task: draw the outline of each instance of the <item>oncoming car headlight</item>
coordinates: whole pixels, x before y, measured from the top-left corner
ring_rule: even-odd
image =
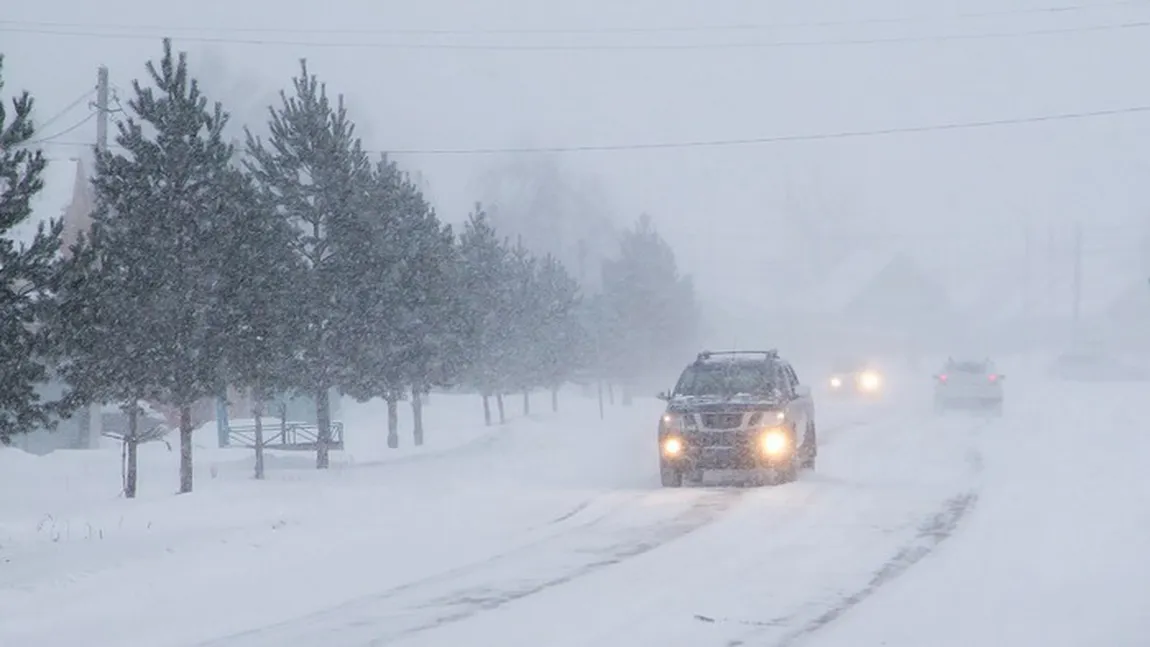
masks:
[[[842,379],[836,376],[830,379],[830,386],[836,389],[842,387]]]
[[[864,390],[872,391],[878,389],[881,385],[881,378],[879,374],[873,371],[865,371],[858,376],[858,385]]]
[[[770,456],[775,456],[786,451],[789,445],[789,440],[785,430],[778,428],[770,428],[765,431],[760,439],[760,445],[763,452]]]
[[[683,442],[678,438],[672,437],[664,440],[663,445],[663,451],[666,456],[677,456],[683,452]]]

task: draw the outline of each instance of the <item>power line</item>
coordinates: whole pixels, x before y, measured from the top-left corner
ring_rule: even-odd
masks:
[[[94,87],[87,90],[61,110],[49,118],[41,124],[36,124],[37,129],[44,129],[57,121],[91,96],[95,91]]]
[[[23,144],[23,146],[39,145],[53,143],[53,140],[73,132],[93,119],[98,113],[94,111],[88,114],[84,119],[63,130],[52,135],[28,141]]]
[[[781,40],[690,43],[606,44],[489,44],[433,43],[367,42],[242,38],[236,37],[182,36],[178,40],[209,44],[227,44],[257,46],[273,46],[407,50],[502,51],[562,52],[724,50],[781,48],[786,47],[891,45],[956,41],[971,41],[1039,37],[1133,30],[1150,27],[1150,20],[1095,25],[1012,31],[876,38],[808,40]],[[110,40],[157,40],[165,37],[160,34],[132,33],[105,33],[44,29],[28,29],[0,27],[0,32],[17,33]]]
[[[822,133],[798,134],[745,138],[623,144],[506,148],[407,149],[375,150],[365,151],[371,154],[394,154],[452,156],[475,155],[555,153],[604,152],[744,146],[859,138],[986,128],[1062,121],[1090,119],[1150,112],[1150,104],[1113,109],[1060,113],[1023,117],[865,130],[852,130]],[[71,146],[89,146],[92,144],[77,142],[49,142],[54,145]]]
[[[1110,2],[1083,4],[1068,4],[1038,7],[944,14],[936,16],[892,16],[834,20],[788,21],[765,23],[738,23],[679,26],[619,26],[572,28],[363,28],[286,28],[260,27],[193,27],[173,25],[131,25],[120,23],[92,23],[41,21],[0,20],[0,25],[9,25],[19,28],[50,29],[86,29],[175,33],[188,32],[271,34],[382,35],[435,36],[486,35],[574,35],[695,33],[715,31],[755,31],[784,28],[844,26],[905,23],[1025,15],[1062,14],[1122,7],[1146,7],[1148,0],[1117,0]]]

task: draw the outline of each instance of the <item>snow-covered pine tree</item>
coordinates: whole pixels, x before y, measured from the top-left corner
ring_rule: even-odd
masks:
[[[296,232],[256,190],[250,178],[237,172],[231,179],[233,186],[225,192],[233,198],[232,207],[221,214],[221,222],[228,235],[218,248],[219,286],[219,307],[214,310],[213,329],[221,332],[219,344],[225,349],[220,384],[244,388],[249,392],[255,426],[255,478],[262,479],[264,474],[262,419],[265,413],[264,402],[293,387],[292,366],[296,356],[298,324],[294,295],[303,267],[300,258],[292,248]]]
[[[107,271],[122,271],[129,292],[136,295],[137,357],[143,370],[152,377],[151,390],[159,400],[178,409],[180,421],[180,493],[192,491],[192,405],[219,392],[222,345],[218,342],[230,332],[212,328],[220,302],[219,252],[229,238],[225,214],[236,206],[232,190],[238,170],[231,166],[234,149],[221,138],[228,117],[218,102],[211,106],[189,73],[185,53],[174,54],[170,40],[165,39],[160,62],[146,64],[152,87],[134,81],[134,96],[127,105],[131,116],[118,123],[117,152],[100,152],[93,182],[96,196],[94,249]]]
[[[346,376],[342,382],[342,391],[361,402],[378,397],[387,402],[387,446],[398,448],[398,406],[405,393],[405,374],[402,331],[409,317],[402,305],[408,288],[402,277],[407,257],[417,250],[407,250],[403,231],[400,196],[403,177],[397,165],[384,157],[373,168],[369,184],[365,188],[367,198],[360,207],[362,214],[358,222],[359,232],[341,245],[346,261],[353,262],[357,289],[339,304],[342,335],[336,340],[340,365],[344,367]]]
[[[371,166],[340,96],[333,106],[326,93],[326,87],[308,72],[306,61],[301,61],[301,74],[293,80],[294,96],[281,92],[281,106],[272,110],[266,142],[248,132],[246,165],[278,214],[296,228],[294,248],[305,264],[294,299],[301,327],[296,375],[296,390],[315,396],[318,432],[317,468],[328,468],[331,436],[330,390],[343,382],[348,372],[341,362],[352,339],[347,339],[348,318],[339,311],[339,305],[351,301],[364,284],[356,265],[364,261],[345,247],[362,232],[363,204],[371,179]]]
[[[404,256],[397,279],[403,288],[398,305],[403,317],[397,329],[402,367],[405,381],[412,395],[413,441],[418,446],[424,443],[422,396],[433,386],[445,385],[458,371],[458,356],[462,353],[461,337],[457,334],[457,305],[453,291],[453,265],[455,261],[455,236],[450,226],[442,223],[412,178],[404,174],[398,193],[398,240]]]
[[[631,390],[638,382],[667,369],[665,358],[693,344],[699,315],[690,278],[680,275],[673,250],[658,233],[647,215],[642,215],[634,227],[621,236],[619,257],[603,263],[603,292],[606,320],[610,328],[599,335],[613,377],[619,380],[624,389],[624,403],[629,402]]]
[[[540,355],[543,344],[540,315],[543,309],[542,294],[536,282],[538,261],[523,244],[518,240],[510,250],[504,287],[501,317],[508,332],[508,347],[501,357],[504,363],[498,368],[506,391],[516,390],[523,395],[523,415],[530,415],[530,391],[542,383]]]
[[[147,279],[148,264],[135,262],[116,252],[115,244],[105,243],[103,219],[94,223],[89,239],[82,237],[72,248],[72,254],[65,262],[57,293],[57,305],[45,328],[48,335],[57,373],[68,387],[59,408],[66,416],[93,403],[118,403],[128,415],[128,428],[122,439],[125,452],[124,495],[133,499],[137,492],[137,450],[146,430],[139,430],[139,402],[157,389],[162,376],[152,371],[159,366],[148,358],[154,351],[141,309],[147,302],[150,289]],[[109,253],[106,261],[101,261],[101,251]]]
[[[0,102],[0,359],[0,444],[8,445],[14,435],[27,432],[34,428],[51,426],[48,411],[36,391],[36,385],[47,381],[48,377],[37,330],[43,309],[49,303],[51,283],[56,273],[62,221],[57,219],[46,225],[39,225],[31,241],[15,241],[12,236],[32,214],[32,199],[44,187],[40,177],[47,163],[40,151],[27,148],[34,136],[33,113],[34,98],[25,92],[12,99],[10,114]],[[0,91],[3,91],[3,59],[0,55]]]
[[[535,284],[540,305],[537,322],[537,348],[535,353],[541,385],[550,389],[552,411],[558,412],[558,392],[561,386],[571,379],[584,361],[588,335],[584,329],[581,314],[582,301],[578,282],[554,256],[546,255],[539,262]]]
[[[501,370],[507,365],[507,354],[510,349],[510,332],[506,326],[504,304],[507,300],[509,251],[505,242],[499,239],[481,204],[477,204],[461,232],[458,249],[459,259],[457,288],[462,312],[462,333],[465,343],[466,382],[478,391],[483,400],[485,424],[491,425],[490,397],[496,396],[500,403],[505,380]]]

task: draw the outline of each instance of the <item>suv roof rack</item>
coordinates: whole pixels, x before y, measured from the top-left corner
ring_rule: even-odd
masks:
[[[696,362],[703,362],[708,360],[715,356],[759,355],[762,355],[768,358],[778,358],[778,353],[777,349],[772,349],[768,350],[745,350],[723,351],[715,351],[705,350],[697,354]]]

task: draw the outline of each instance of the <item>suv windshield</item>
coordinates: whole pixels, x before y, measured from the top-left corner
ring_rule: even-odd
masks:
[[[684,370],[674,390],[674,396],[729,396],[739,394],[774,394],[778,388],[772,369],[767,363],[734,362],[716,362],[691,365]]]
[[[957,372],[970,373],[985,373],[988,369],[987,363],[982,362],[961,361],[957,362],[953,362],[950,366],[950,370]]]

